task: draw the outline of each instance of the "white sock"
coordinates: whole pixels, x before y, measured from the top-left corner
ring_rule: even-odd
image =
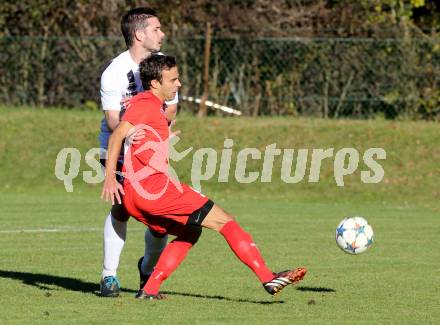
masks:
[[[103,265],[102,278],[109,276],[116,276],[119,260],[126,238],[127,226],[127,222],[123,222],[115,219],[110,212],[105,221],[104,228],[104,258]]]
[[[145,251],[143,260],[141,265],[141,269],[143,274],[148,275],[152,273],[155,266],[160,255],[167,244],[168,235],[160,238],[152,235],[151,231],[148,228],[145,232]]]

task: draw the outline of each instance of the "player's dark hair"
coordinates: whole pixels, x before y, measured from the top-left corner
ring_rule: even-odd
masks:
[[[147,19],[153,17],[158,17],[156,13],[153,9],[145,7],[139,7],[129,11],[122,17],[121,22],[121,31],[125,40],[127,48],[130,48],[133,44],[135,33],[138,30],[145,29],[148,25]]]
[[[177,65],[174,57],[172,56],[158,54],[154,54],[147,59],[142,60],[139,66],[140,77],[144,90],[150,90],[151,86],[151,81],[156,80],[162,83],[162,72],[165,70],[169,70]]]

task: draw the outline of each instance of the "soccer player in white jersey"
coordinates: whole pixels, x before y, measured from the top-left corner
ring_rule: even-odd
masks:
[[[135,95],[143,90],[139,75],[139,63],[144,59],[160,51],[161,43],[165,35],[162,31],[160,22],[155,11],[149,8],[142,7],[130,10],[122,17],[121,28],[128,50],[122,53],[112,60],[101,76],[101,87],[100,91],[103,112],[105,116],[101,123],[101,131],[99,137],[102,152],[101,163],[105,166],[106,158],[105,153],[107,149],[109,136],[119,123],[125,109],[126,99]],[[119,296],[120,286],[119,281],[116,275],[120,257],[126,238],[127,220],[121,212],[123,207],[115,203],[105,221],[104,228],[104,254],[103,269],[100,284],[101,295],[107,297],[115,297]],[[167,237],[148,230],[145,233],[145,255],[137,262],[140,275],[140,288],[144,286],[153,270],[159,256],[167,243]],[[177,94],[173,101],[167,102],[166,115],[169,122],[174,119],[177,109]],[[122,166],[123,158],[121,154],[118,165]],[[137,135],[138,139],[143,137],[141,130]]]

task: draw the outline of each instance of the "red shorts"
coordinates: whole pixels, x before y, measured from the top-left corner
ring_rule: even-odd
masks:
[[[146,225],[154,231],[161,234],[168,233],[174,235],[180,231],[181,227],[187,225],[190,215],[197,210],[201,209],[210,200],[206,197],[185,184],[177,182],[172,183],[166,174],[156,174],[150,176],[136,185],[131,184],[126,178],[124,182],[124,191],[123,202],[125,209],[128,214]]]

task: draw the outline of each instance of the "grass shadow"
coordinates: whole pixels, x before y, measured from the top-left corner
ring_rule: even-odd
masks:
[[[50,290],[57,290],[50,286],[56,286],[67,290],[92,294],[99,296],[99,284],[85,281],[80,279],[46,274],[0,270],[0,278],[7,278],[21,281],[23,284],[37,287],[38,289],[52,291]],[[182,292],[164,291],[164,294],[190,297],[206,299],[220,300],[227,301],[244,303],[263,304],[277,304],[284,303],[284,301],[261,301],[246,299],[237,299],[218,295],[214,296],[210,295],[195,294]],[[122,288],[122,292],[136,293],[137,290]]]
[[[87,282],[79,279],[46,274],[35,273],[14,271],[10,271],[0,270],[0,278],[8,278],[18,280],[24,284],[36,287],[43,290],[55,290],[49,286],[55,286],[66,289],[66,290],[83,292],[84,293],[92,293],[98,295],[99,291],[99,284],[95,283]]]
[[[308,287],[301,286],[296,288],[296,290],[300,291],[311,292],[322,292],[322,293],[326,292],[333,293],[337,291],[331,288],[319,287]]]
[[[212,296],[214,295],[208,295],[196,294],[180,292],[170,291],[162,291],[162,293],[169,295],[176,295],[181,296],[198,298],[207,299],[218,300],[235,302],[244,303],[260,304],[264,305],[277,304],[283,304],[284,302],[285,301],[279,300],[274,300],[272,301],[262,300],[240,299],[232,298],[218,295]]]

